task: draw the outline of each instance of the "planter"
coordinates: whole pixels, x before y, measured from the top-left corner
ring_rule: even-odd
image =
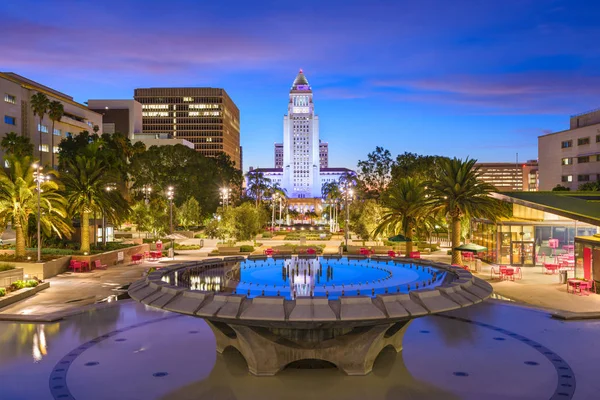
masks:
[[[50,284],[49,282],[44,282],[33,288],[24,288],[10,293],[3,297],[0,297],[0,309],[32,296],[42,290],[49,288]]]
[[[92,255],[86,256],[76,255],[71,257],[73,260],[80,261],[86,261],[91,266],[96,260],[100,260],[100,263],[104,265],[111,266],[119,264],[130,264],[132,255],[149,251],[149,244],[143,244],[139,245]]]
[[[0,288],[7,287],[11,285],[14,282],[18,280],[23,280],[24,273],[22,268],[16,268],[11,270],[0,272]]]
[[[41,280],[44,280],[66,271],[70,260],[72,256],[65,256],[46,262],[39,263],[35,262],[10,262],[16,266],[23,269],[24,276],[28,279],[35,277]]]

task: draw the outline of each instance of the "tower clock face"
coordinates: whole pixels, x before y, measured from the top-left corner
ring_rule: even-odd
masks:
[[[293,108],[292,112],[296,114],[305,113],[309,113],[309,107],[293,107]]]

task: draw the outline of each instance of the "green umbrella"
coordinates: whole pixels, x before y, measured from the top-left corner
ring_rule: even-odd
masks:
[[[400,234],[399,234],[392,237],[388,238],[388,241],[395,242],[412,242],[412,239],[406,237]]]
[[[478,252],[487,251],[487,247],[482,246],[472,243],[468,243],[470,244],[464,244],[454,248],[454,250],[461,251],[477,253]]]

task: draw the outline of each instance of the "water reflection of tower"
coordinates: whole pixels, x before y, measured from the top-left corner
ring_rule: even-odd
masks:
[[[236,263],[224,263],[217,266],[212,266],[208,268],[205,266],[192,267],[181,272],[177,271],[175,273],[175,279],[181,281],[183,285],[188,287],[193,290],[209,291],[218,292],[224,291],[227,286],[225,280],[225,270],[232,270],[231,265]],[[233,279],[237,278],[239,281],[239,267]]]
[[[314,295],[314,290],[320,265],[318,259],[303,259],[295,257],[285,261],[286,276],[289,272],[290,294],[292,298],[301,297],[308,297]]]

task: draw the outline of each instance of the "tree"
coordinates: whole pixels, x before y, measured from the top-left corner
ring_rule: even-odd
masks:
[[[563,186],[559,184],[558,184],[551,190],[554,191],[570,191],[570,188]]]
[[[176,214],[178,223],[185,229],[187,230],[189,226],[198,225],[200,221],[201,213],[200,205],[197,200],[193,197],[189,197],[177,210]]]
[[[368,153],[367,160],[358,162],[358,179],[360,183],[360,189],[364,192],[367,197],[377,199],[389,183],[393,161],[390,151],[378,146],[377,146],[374,152]]]
[[[269,178],[264,177],[264,173],[254,170],[248,172],[246,176],[248,177],[248,193],[255,199],[257,209],[262,200],[265,193],[269,189],[271,181]]]
[[[34,178],[34,170],[30,157],[19,158],[14,156],[9,156],[9,171],[0,170],[0,223],[4,226],[11,222],[16,235],[15,257],[24,257],[26,252],[25,237],[30,215],[37,216],[38,207],[37,198],[37,184]],[[70,221],[67,217],[66,200],[59,192],[60,188],[59,183],[55,180],[48,180],[41,183],[40,202],[40,223],[43,233],[47,236],[53,233],[60,237],[64,235],[69,236],[72,231]]]
[[[394,235],[401,232],[406,238],[410,239],[406,244],[406,251],[408,255],[412,250],[412,245],[413,233],[417,228],[433,211],[432,201],[429,197],[425,183],[417,178],[409,177],[394,179],[383,195],[381,203],[383,207],[383,215],[375,231],[376,234],[384,233]]]
[[[587,182],[580,185],[579,184],[578,190],[581,191],[600,191],[600,182]]]
[[[422,155],[414,153],[406,152],[397,156],[391,171],[392,179],[407,177],[417,177],[423,180],[426,180],[434,173],[438,160],[443,157],[438,156]]]
[[[168,205],[166,201],[163,197],[156,197],[151,200],[147,206],[144,201],[140,201],[134,204],[132,208],[132,220],[137,226],[138,231],[150,232],[152,236],[155,240],[168,231],[169,227],[169,222]]]
[[[51,134],[51,146],[50,150],[51,158],[51,164],[53,170],[55,166],[54,157],[54,127],[56,121],[60,121],[64,114],[64,108],[62,103],[58,101],[53,101],[49,103],[48,112],[49,117],[52,122],[52,126],[50,134]]]
[[[0,143],[0,147],[5,153],[5,154],[14,156],[19,159],[26,157],[33,157],[33,145],[28,137],[22,136],[14,132],[9,132],[11,133],[7,133]]]
[[[383,213],[382,207],[373,199],[369,199],[362,201],[353,202],[350,208],[350,229],[358,235],[364,241],[378,238],[379,234],[376,229],[382,217]]]
[[[262,229],[266,224],[267,218],[266,211],[262,208],[257,208],[250,203],[246,202],[237,207],[229,207],[221,214],[221,218],[218,224],[219,226],[217,237],[224,238],[232,238],[238,241],[249,240],[253,239]]]
[[[92,213],[104,211],[107,217],[114,221],[118,221],[129,213],[130,208],[126,201],[118,190],[106,191],[107,187],[115,183],[115,177],[110,172],[107,164],[98,158],[91,155],[77,155],[75,159],[68,161],[66,167],[69,172],[62,175],[71,216],[79,214],[81,223],[81,251],[86,252],[90,251],[89,229],[90,231],[89,219]]]
[[[43,165],[42,154],[42,124],[44,115],[46,114],[49,108],[50,102],[47,96],[44,93],[38,92],[31,97],[31,107],[33,111],[34,117],[37,116],[39,117],[39,124],[38,128],[39,138],[39,161],[40,165]]]
[[[468,158],[464,160],[454,158],[452,159],[441,159],[433,180],[427,183],[433,206],[444,215],[448,216],[451,222],[452,264],[462,265],[461,253],[454,249],[460,245],[461,237],[461,222],[463,218],[483,218],[494,220],[506,214],[506,208],[497,200],[489,196],[497,189],[480,179],[479,169],[475,164],[477,160]]]

